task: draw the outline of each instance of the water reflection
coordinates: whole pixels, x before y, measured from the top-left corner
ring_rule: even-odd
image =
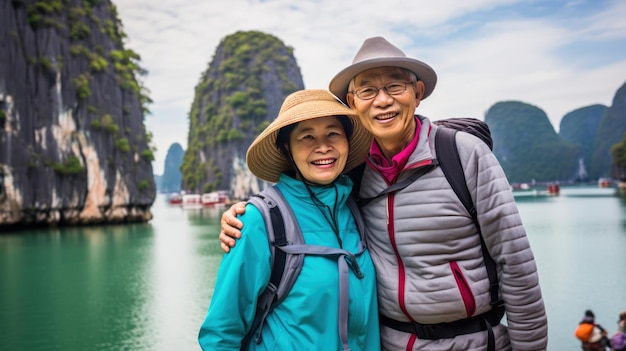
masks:
[[[144,350],[148,351],[197,350],[197,333],[207,311],[222,253],[217,238],[221,209],[188,210],[168,206],[164,199],[158,197],[153,208],[154,220],[145,224],[40,230],[0,234],[0,347],[1,351],[78,350]],[[592,308],[601,324],[613,328],[616,312],[626,309],[626,281],[616,278],[626,276],[626,265],[621,264],[626,247],[626,197],[598,195],[597,188],[571,189],[564,187],[559,196],[515,196],[538,264],[550,325],[550,350],[571,350],[579,348],[579,344],[573,337],[573,331],[583,311]]]
[[[195,349],[197,332],[207,310],[217,269],[222,255],[217,238],[218,227],[217,212],[188,212],[155,203],[155,219],[147,224],[52,229],[3,233],[0,237],[0,340],[1,350],[168,350]]]
[[[189,220],[191,224],[196,225],[205,225],[208,220],[212,220],[219,217],[225,209],[224,207],[217,206],[215,207],[200,208],[186,209],[180,209],[187,215],[187,219]]]
[[[91,349],[95,346],[120,345],[132,346],[143,339],[137,336],[145,333],[142,317],[145,313],[145,291],[149,291],[145,273],[152,263],[150,251],[152,237],[151,225],[139,225],[74,228],[32,232],[0,237],[2,250],[2,268],[0,277],[3,287],[1,302],[3,314],[0,324],[1,339],[9,338],[15,341],[14,349],[63,350]],[[41,335],[54,336],[54,342],[42,342]],[[76,335],[89,336],[84,338]]]

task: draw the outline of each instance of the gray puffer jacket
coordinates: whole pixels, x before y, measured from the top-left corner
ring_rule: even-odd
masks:
[[[402,190],[379,198],[362,207],[363,216],[366,222],[368,244],[377,272],[379,307],[381,314],[399,321],[414,321],[425,324],[449,322],[481,314],[490,310],[489,284],[477,231],[470,216],[446,181],[441,169],[437,167]],[[468,187],[477,209],[479,222],[490,254],[496,262],[501,296],[505,304],[507,327],[500,325],[494,328],[497,350],[545,350],[547,346],[547,319],[538,279],[536,264],[506,176],[491,150],[475,136],[465,133],[457,133],[457,143]],[[487,331],[438,340],[420,340],[413,335],[382,326],[381,332],[382,347],[387,350],[486,350]],[[435,157],[434,136],[438,127],[423,118],[417,147],[399,177],[398,182]],[[389,186],[384,178],[369,166],[365,168],[359,197],[370,198]]]

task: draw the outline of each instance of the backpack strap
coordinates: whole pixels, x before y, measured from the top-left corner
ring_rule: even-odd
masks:
[[[439,119],[441,120],[432,121],[433,124],[447,127],[452,129],[469,133],[481,139],[493,151],[493,140],[491,136],[491,132],[488,124],[481,120],[471,117],[453,117],[455,118]],[[417,116],[423,120],[424,116]]]
[[[459,155],[455,138],[457,131],[451,128],[445,127],[438,127],[435,137],[435,141],[437,156],[441,168],[447,180],[457,196],[469,213],[475,226],[478,231],[483,256],[490,284],[490,294],[492,307],[503,304],[499,299],[498,291],[499,289],[496,266],[495,262],[489,253],[481,231],[480,225],[477,218],[478,214],[466,184],[463,168]]]
[[[504,314],[504,303],[499,297],[499,287],[496,264],[489,252],[483,237],[477,215],[477,211],[473,202],[465,179],[463,167],[460,159],[456,142],[456,136],[457,130],[442,126],[437,129],[435,136],[435,147],[440,166],[448,182],[459,199],[470,215],[479,235],[481,250],[489,281],[490,303],[492,310],[496,312],[499,317],[498,322]],[[495,350],[495,338],[491,327],[491,323],[488,322],[488,350]]]
[[[282,246],[276,249],[283,250],[290,254],[297,254],[304,253],[308,255],[322,256],[336,260],[338,265],[339,279],[339,289],[338,298],[339,302],[338,319],[338,332],[343,344],[343,351],[349,351],[348,340],[348,319],[349,297],[349,269],[361,280],[364,276],[356,260],[356,256],[362,254],[365,248],[364,246],[355,254],[342,249],[325,246],[301,244]]]
[[[271,275],[267,286],[258,299],[254,319],[249,330],[242,340],[240,350],[245,350],[253,338],[256,342],[260,342],[263,325],[267,316],[271,310],[283,300],[293,285],[302,268],[305,254],[290,255],[290,260],[294,260],[292,264],[287,265],[287,254],[284,250],[275,250],[293,243],[303,244],[304,240],[299,227],[293,219],[286,223],[278,203],[287,203],[282,194],[276,187],[272,186],[251,197],[248,202],[256,207],[261,213],[265,220],[266,228],[271,255]],[[289,206],[281,206],[288,216],[292,219],[296,217]]]
[[[344,346],[344,350],[348,350],[348,331],[349,283],[348,276],[350,269],[360,279],[363,275],[357,262],[356,257],[364,252],[366,248],[364,237],[365,226],[355,200],[349,196],[347,204],[352,213],[361,237],[359,248],[357,254],[338,248],[305,244],[303,236],[294,214],[281,192],[273,186],[252,197],[247,201],[259,209],[265,221],[272,258],[272,271],[268,285],[258,298],[254,319],[249,330],[242,341],[240,350],[245,350],[253,338],[258,344],[261,340],[261,334],[266,317],[287,296],[302,268],[305,255],[311,255],[322,256],[337,260],[339,275],[339,292],[338,331]],[[285,210],[285,216],[280,212]]]
[[[414,182],[421,177],[435,168],[438,164],[438,160],[433,160],[432,164],[420,167],[419,169],[411,174],[407,177],[399,181],[384,189],[372,197],[366,198],[359,198],[358,201],[359,206],[364,206],[373,200],[389,193],[398,191],[403,189]]]

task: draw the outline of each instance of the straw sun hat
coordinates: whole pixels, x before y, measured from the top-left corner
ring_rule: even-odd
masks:
[[[320,117],[335,116],[345,116],[349,118],[354,127],[349,143],[349,153],[344,172],[349,171],[364,161],[369,150],[372,138],[371,134],[361,125],[355,112],[342,103],[327,90],[302,90],[291,94],[285,100],[276,119],[257,137],[249,148],[246,157],[247,166],[253,174],[259,178],[275,184],[279,179],[280,174],[293,169],[292,165],[283,155],[276,145],[276,141],[279,130],[286,126],[299,122]]]
[[[358,74],[366,70],[380,67],[391,66],[404,68],[416,74],[417,78],[423,82],[425,86],[424,99],[430,95],[434,89],[437,81],[437,76],[434,70],[428,65],[421,61],[407,57],[404,52],[390,43],[385,39],[381,37],[374,37],[366,39],[354,58],[352,64],[341,71],[331,80],[329,90],[345,102],[348,88],[350,81]]]

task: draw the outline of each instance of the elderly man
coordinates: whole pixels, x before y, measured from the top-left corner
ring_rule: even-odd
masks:
[[[480,236],[471,216],[459,200],[437,163],[437,152],[434,140],[439,128],[426,118],[414,114],[420,102],[433,92],[437,79],[435,72],[429,65],[408,57],[399,49],[380,36],[366,39],[351,64],[336,75],[330,82],[330,90],[357,112],[361,121],[374,137],[364,169],[352,177],[360,185],[359,198],[372,199],[360,207],[367,226],[366,238],[376,268],[381,330],[382,348],[388,350],[545,350],[547,346],[547,320],[534,258],[505,174],[489,147],[477,138],[467,133],[456,133],[456,142],[468,189],[475,206],[487,254],[483,255]],[[232,214],[241,212],[241,206],[234,206],[223,215],[220,239],[225,252],[233,246],[239,231],[229,225],[241,228],[241,224]],[[495,300],[489,281],[485,256],[493,258],[497,273],[498,281]],[[424,169],[431,168],[401,190],[385,193],[388,187]],[[508,326],[499,323],[504,312]]]

